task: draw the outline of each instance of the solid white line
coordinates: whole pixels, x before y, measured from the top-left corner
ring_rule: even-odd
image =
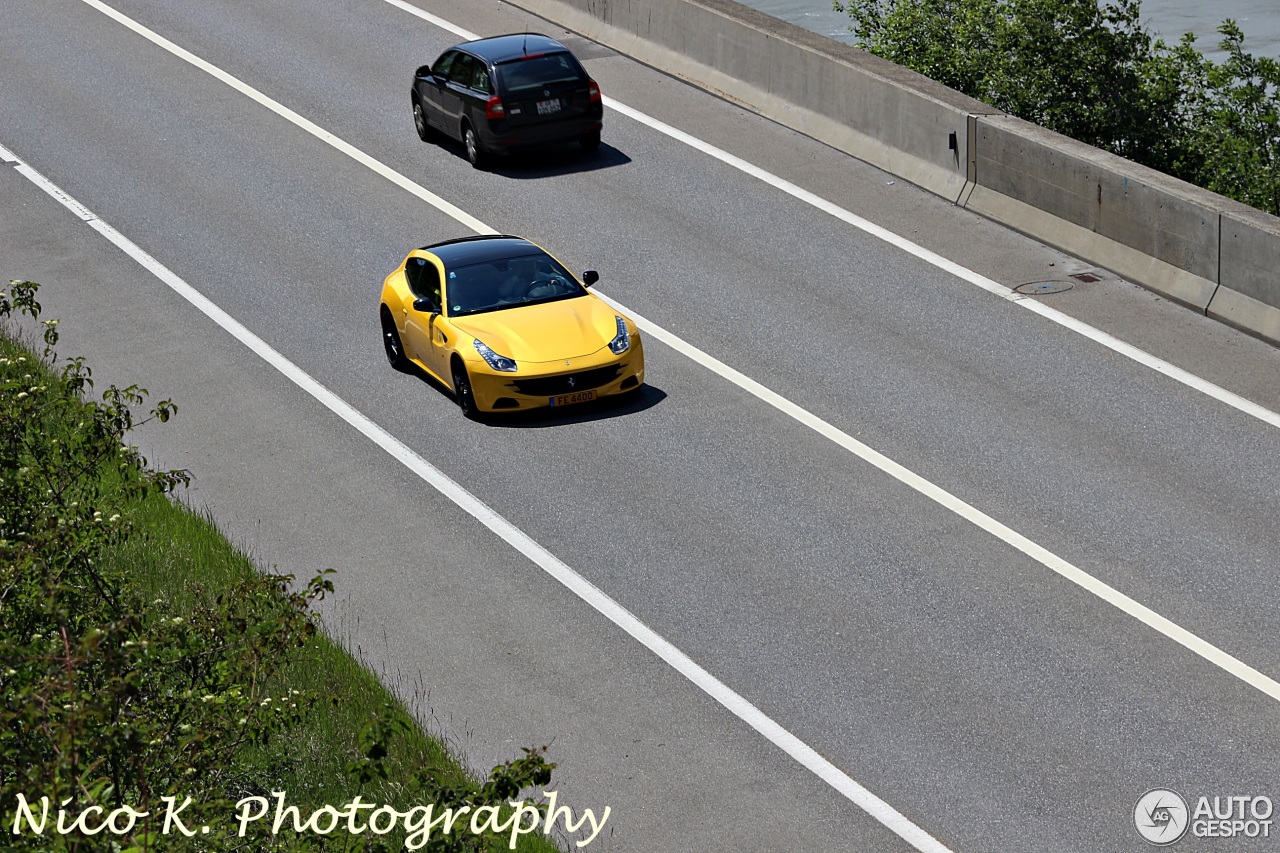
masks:
[[[961,500],[858,441],[847,434],[662,328],[640,317],[619,304],[619,310],[633,317],[645,332],[664,342],[824,436],[917,491],[1016,548],[1058,574],[1097,596],[1274,699],[1280,702],[1280,684],[1150,609],[1088,574]],[[177,56],[219,79],[344,153],[479,233],[497,233],[493,229],[387,166],[343,141],[258,91],[103,4],[98,0],[81,0]],[[909,828],[936,844],[928,835],[844,774],[779,727],[774,731],[775,724],[743,699],[695,665],[672,647],[671,654],[678,655],[700,674],[697,678],[661,650],[666,641],[654,634],[652,649],[731,710],[807,767],[832,784],[845,795],[880,820],[879,810],[886,810],[901,819]],[[425,460],[421,460],[397,440],[352,409],[352,413],[374,430],[434,471]],[[302,380],[315,382],[281,357],[282,366],[277,367],[302,387],[307,387]],[[192,297],[197,297],[232,323],[239,324],[202,296],[182,283],[194,296],[187,298],[212,317],[214,316]],[[579,588],[566,584],[585,600],[592,601],[588,587],[609,602],[613,601],[575,574],[586,587]],[[935,259],[939,266],[961,270],[965,269],[920,247],[915,247],[922,253]],[[866,221],[815,196],[815,204],[829,205],[841,219],[847,216],[860,222]],[[987,289],[1007,290],[1003,286],[970,272],[978,279],[975,283]],[[384,448],[389,447],[363,427],[335,408],[337,412]],[[536,560],[539,565],[565,583],[555,566]],[[717,688],[705,686],[698,679],[704,676],[726,691],[723,699]],[[873,801],[870,807],[853,797],[862,791]],[[723,155],[741,163],[744,170],[762,171],[721,151]],[[830,770],[816,771],[810,761],[823,762]],[[1168,369],[1160,371],[1177,378],[1173,371],[1182,372],[1170,365],[1164,365]],[[866,223],[867,227],[899,239],[871,223]],[[89,224],[100,230],[109,227],[97,220]],[[338,398],[325,391],[338,404],[351,408]],[[600,612],[613,619],[609,611],[594,604]],[[638,635],[622,622],[614,620],[639,639]],[[547,552],[546,557],[560,566],[564,565]],[[480,514],[476,516],[497,532],[497,528],[487,522]],[[892,829],[904,838],[909,837],[886,823]],[[636,621],[637,629],[649,630]],[[269,349],[265,343],[253,337],[263,347]],[[760,715],[759,721],[752,716],[751,711]],[[838,782],[840,778],[847,780],[847,784]],[[562,571],[573,573],[567,566]],[[158,267],[158,263],[142,254]],[[485,506],[472,496],[480,507]],[[530,540],[532,547],[541,548]],[[743,703],[742,707],[737,706],[734,701]],[[247,330],[243,330],[244,335],[251,335]],[[673,133],[684,134],[672,128]],[[387,449],[399,458],[397,452]],[[289,371],[296,371],[298,378]],[[620,613],[628,613],[619,607]]]
[[[1276,700],[1280,702],[1280,684],[1274,680],[1079,568],[950,493],[854,438],[833,425],[694,346],[596,291],[604,299],[629,316],[647,335],[656,338],[930,499],[1030,557],[1036,561]]]
[[[479,39],[480,35],[476,34],[446,20],[423,10],[403,0],[384,0],[384,2],[426,21],[434,26],[452,33],[460,38],[469,41]]]
[[[897,248],[986,291],[1023,307],[1055,323],[1071,330],[1164,375],[1274,427],[1280,428],[1280,414],[1227,390],[1085,323],[1011,289],[855,214],[815,194],[691,135],[605,96],[604,102],[616,111],[729,165]]]
[[[22,163],[17,170],[45,192],[86,220],[89,225],[287,378],[493,532],[778,747],[915,848],[926,853],[952,853],[946,847],[885,802],[881,800],[639,620],[633,614],[514,525],[376,423],[306,373],[189,284],[51,182]]]
[[[1280,429],[1280,414],[1270,410],[1053,308],[1018,293],[1012,289],[940,255],[745,160],[606,95],[602,101],[610,109],[720,161],[832,216],[866,233],[986,291],[1023,307],[1044,318],[1079,334],[1153,370],[1272,426]],[[404,0],[383,0],[387,3],[467,40],[474,40],[480,36],[414,6]]]
[[[14,159],[16,171],[23,175],[49,195],[55,199],[79,218],[87,222],[97,218],[90,211],[73,198],[66,194],[58,187],[15,157]]]
[[[82,1],[138,34],[248,97],[378,174],[478,233],[497,233],[476,218],[336,136],[242,81],[184,49],[98,0]]]
[[[785,413],[868,462],[1128,614],[1150,626],[1279,701],[1280,684],[1059,557],[973,507],[689,343],[597,291],[596,292],[632,318],[642,330]],[[919,245],[747,161],[605,95],[604,102],[609,108],[710,156],[957,277],[1080,334],[1154,370],[1275,427],[1280,427],[1280,415],[1048,306],[1026,297],[995,281]],[[475,39],[479,36],[401,0],[383,0],[467,40]]]

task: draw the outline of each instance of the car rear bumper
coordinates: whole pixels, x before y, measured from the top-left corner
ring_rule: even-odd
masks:
[[[509,151],[524,147],[551,144],[579,139],[594,133],[599,133],[602,128],[602,115],[576,117],[565,120],[512,127],[508,121],[490,122],[481,132],[481,141],[488,149],[496,151]]]

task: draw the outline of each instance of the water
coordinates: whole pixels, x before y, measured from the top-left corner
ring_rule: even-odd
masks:
[[[1196,47],[1209,58],[1220,61],[1223,57],[1217,48],[1220,37],[1216,28],[1228,17],[1235,19],[1245,35],[1244,50],[1256,56],[1280,58],[1280,0],[1143,0],[1142,16],[1146,29],[1170,43],[1176,43],[1186,31],[1194,32],[1197,37]],[[751,7],[852,45],[853,39],[848,30],[849,19],[845,14],[832,10],[830,0],[739,0]]]
[[[1258,57],[1280,58],[1280,3],[1275,0],[1217,0],[1213,3],[1202,0],[1145,0],[1142,4],[1142,17],[1148,29],[1170,43],[1178,41],[1185,32],[1194,32],[1197,37],[1196,47],[1209,58],[1219,61],[1223,58],[1217,47],[1221,37],[1216,28],[1227,18],[1233,18],[1244,33],[1244,50]]]

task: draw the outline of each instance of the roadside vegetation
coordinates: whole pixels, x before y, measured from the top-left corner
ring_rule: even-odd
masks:
[[[90,368],[82,359],[59,360],[57,321],[40,319],[36,284],[16,281],[0,297],[0,319],[24,315],[40,339],[32,343],[8,325],[0,330],[0,816],[5,850],[129,851],[402,850],[457,851],[506,850],[513,838],[508,801],[549,785],[552,768],[542,749],[529,749],[482,780],[472,778],[375,677],[320,631],[310,606],[335,588],[327,572],[304,583],[260,572],[204,519],[172,499],[188,478],[183,471],[154,471],[128,442],[132,428],[150,420],[167,421],[178,408],[166,399],[137,414],[147,404],[145,389],[112,387],[95,396]],[[324,805],[341,809],[355,798],[407,812],[414,806],[489,808],[490,826],[507,828],[473,835],[464,816],[451,834],[409,832],[410,820],[383,815],[386,834],[349,832],[346,820],[328,834],[271,829],[278,790],[305,820]],[[237,801],[256,796],[272,811],[239,836]],[[557,850],[539,831],[518,837],[521,851]],[[28,803],[33,819],[18,822],[22,802]],[[48,818],[41,822],[41,797],[48,797]],[[372,808],[364,809],[356,822],[368,825]],[[535,812],[525,810],[523,825],[530,826]]]
[[[1244,52],[1242,29],[1229,18],[1218,29],[1225,58],[1220,64],[1201,55],[1190,32],[1173,46],[1153,37],[1142,25],[1138,0],[838,0],[833,7],[848,14],[858,46],[1014,115],[1276,215],[1280,215],[1280,62]]]

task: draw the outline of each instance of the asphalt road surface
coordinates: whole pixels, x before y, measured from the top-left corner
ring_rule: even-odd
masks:
[[[0,214],[0,276],[40,281],[47,315],[63,319],[63,354],[86,354],[100,382],[137,382],[181,407],[175,422],[139,436],[153,462],[194,472],[190,498],[261,562],[303,576],[334,566],[340,593],[324,618],[480,770],[548,742],[561,800],[613,812],[591,849],[626,851],[1118,851],[1147,849],[1132,813],[1145,791],[1168,787],[1194,808],[1198,797],[1280,797],[1280,609],[1280,352],[1071,258],[984,221],[817,143],[582,39],[568,39],[609,98],[601,153],[586,161],[572,147],[474,172],[457,146],[420,143],[407,100],[412,71],[461,37],[387,0],[110,1],[124,21],[86,0],[13,0],[0,32]],[[381,281],[411,247],[473,233],[475,226],[534,238],[576,270],[599,268],[601,292],[645,320],[648,388],[628,403],[478,424],[464,420],[446,392],[386,366],[375,313]],[[473,33],[566,32],[495,0],[415,5]],[[1083,323],[1087,334],[974,284],[988,279],[1006,287],[1047,280],[1068,289],[1033,299]],[[836,205],[840,216],[665,132],[648,115]],[[1178,850],[1280,850],[1279,826],[1266,838],[1183,838]],[[170,286],[180,279],[247,331],[239,339]],[[28,179],[32,169],[97,217],[87,222]],[[145,267],[102,235],[115,232],[155,259]],[[1153,356],[1136,358],[1105,344],[1109,334]],[[475,221],[429,202],[429,191]],[[1168,363],[1204,381],[1169,377]]]

